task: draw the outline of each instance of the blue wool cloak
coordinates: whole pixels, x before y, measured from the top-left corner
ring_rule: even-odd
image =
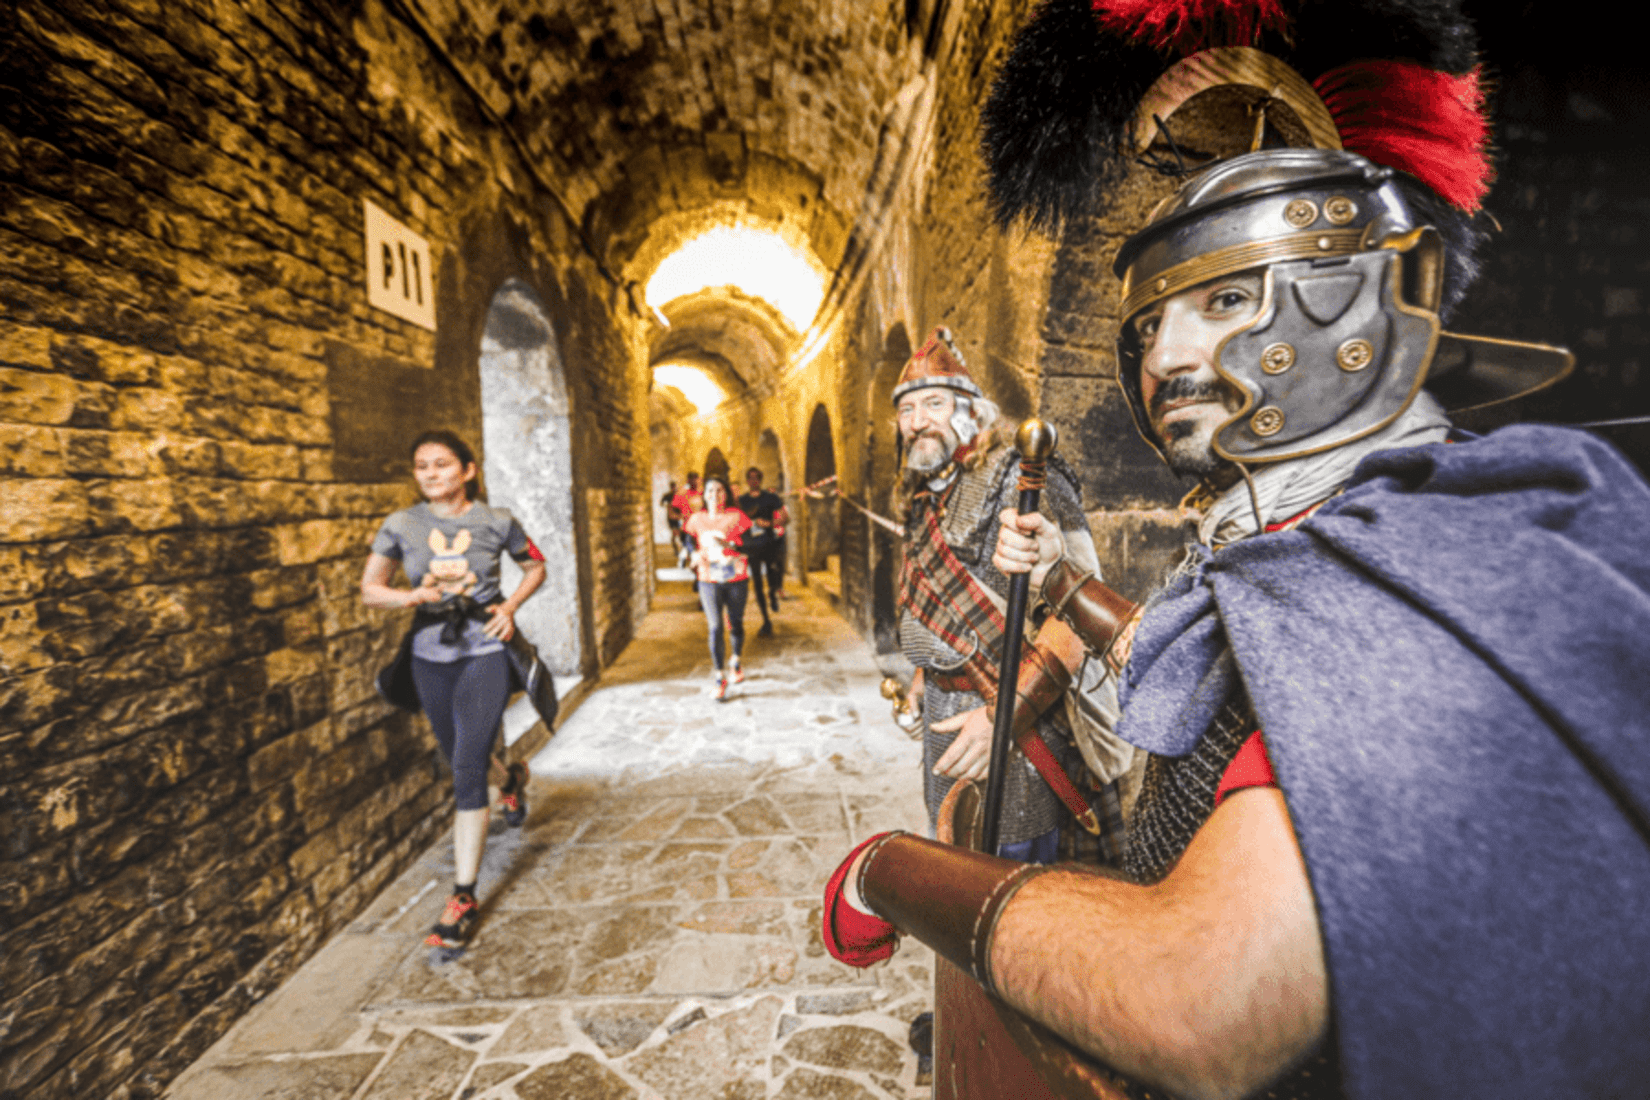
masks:
[[[1354,1098],[1609,1097],[1650,1095],[1650,488],[1614,449],[1583,432],[1519,425],[1471,442],[1382,451],[1363,461],[1347,490],[1297,529],[1245,540],[1199,560],[1154,600],[1138,631],[1123,685],[1123,738],[1156,753],[1186,754],[1239,677],[1252,701],[1305,858],[1318,908],[1346,1086]]]

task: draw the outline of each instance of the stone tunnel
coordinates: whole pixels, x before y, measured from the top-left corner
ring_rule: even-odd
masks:
[[[899,542],[865,515],[885,512],[899,462],[890,393],[902,365],[935,325],[949,325],[973,373],[1009,417],[1051,420],[1079,480],[1106,577],[1143,597],[1180,553],[1179,482],[1137,437],[1115,380],[1116,245],[1172,183],[1134,168],[1109,218],[1050,238],[991,225],[978,146],[981,100],[1031,0],[176,0],[7,0],[0,15],[0,1097],[445,1096],[923,1096],[901,1036],[926,995],[921,955],[862,989],[836,973],[804,929],[836,851],[876,822],[922,822],[916,761],[874,689],[899,663],[894,614]],[[1499,229],[1457,329],[1568,345],[1580,368],[1556,390],[1464,418],[1466,427],[1629,420],[1649,413],[1645,79],[1626,46],[1596,41],[1548,0],[1474,7],[1494,85],[1499,180],[1487,203]],[[357,587],[370,540],[385,515],[416,501],[406,446],[426,428],[452,429],[477,448],[487,498],[517,515],[547,557],[546,587],[519,618],[563,689],[557,735],[514,706],[505,735],[536,773],[529,826],[490,847],[482,888],[529,883],[486,919],[520,942],[463,980],[431,977],[417,945],[447,841],[453,798],[426,724],[379,699],[372,674],[394,654],[407,614],[364,609]],[[789,504],[789,558],[777,640],[750,660],[776,693],[735,730],[704,696],[703,619],[670,572],[660,495],[687,472],[754,467]],[[733,935],[760,876],[769,935],[751,965],[708,976],[672,935]],[[580,940],[549,896],[607,918],[606,882],[628,854],[662,864],[614,896],[681,904]],[[614,731],[697,747],[647,778],[622,771],[636,745]],[[1642,467],[1650,457],[1650,427],[1599,428]],[[691,780],[743,762],[756,772],[727,787]],[[619,939],[655,935],[662,947],[645,965]],[[1535,19],[1559,29],[1536,51],[1524,36]],[[615,814],[636,831],[600,833]]]

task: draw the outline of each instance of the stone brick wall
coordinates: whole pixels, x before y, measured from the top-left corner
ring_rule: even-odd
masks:
[[[648,493],[645,486],[639,489],[590,489],[585,492],[584,525],[590,544],[588,580],[595,612],[594,630],[599,663],[604,666],[612,662],[629,642],[635,622],[640,619],[630,598],[640,580],[643,599],[647,591],[644,567],[637,564],[639,554],[645,549],[645,561],[651,563],[651,522]]]
[[[1650,295],[1645,286],[1644,242],[1650,241],[1650,205],[1643,192],[1645,142],[1650,136],[1649,83],[1638,65],[1620,63],[1610,51],[1577,44],[1575,54],[1532,60],[1495,35],[1488,42],[1500,60],[1495,102],[1500,174],[1486,205],[1499,227],[1485,250],[1484,274],[1450,327],[1463,332],[1562,344],[1577,354],[1577,368],[1572,377],[1550,391],[1460,418],[1480,431],[1512,421],[1534,420],[1565,423],[1650,416]],[[1599,429],[1644,470],[1650,470],[1650,424]]]
[[[621,649],[646,598],[645,378],[621,331],[631,307],[588,257],[525,167],[418,36],[377,3],[269,5],[259,0],[29,2],[0,9],[0,668],[0,1096],[151,1096],[444,830],[450,795],[423,725],[379,702],[369,679],[393,648],[405,618],[361,609],[357,585],[367,543],[382,516],[414,499],[405,478],[405,441],[423,427],[448,426],[481,441],[476,360],[491,294],[510,277],[533,285],[558,328],[572,392],[577,480],[593,490],[580,567],[596,578],[586,664]],[[438,336],[367,308],[361,271],[363,197],[430,238],[437,254]]]

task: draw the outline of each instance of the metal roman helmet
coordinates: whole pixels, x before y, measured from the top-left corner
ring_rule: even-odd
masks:
[[[1440,326],[1475,276],[1482,204],[1494,174],[1475,32],[1457,0],[1045,0],[1015,37],[982,115],[993,212],[1004,227],[1020,220],[1047,231],[1105,216],[1137,165],[1184,181],[1122,247],[1114,268],[1124,281],[1117,370],[1137,426],[1161,455],[1140,398],[1140,349],[1131,322],[1154,303],[1226,273],[1262,272],[1265,298],[1256,317],[1216,348],[1216,369],[1242,396],[1241,410],[1214,433],[1215,453],[1239,464],[1275,462],[1347,444],[1394,421],[1425,386],[1450,410],[1507,400],[1559,380],[1573,361],[1562,349],[1447,333]]]
[[[1113,268],[1122,280],[1122,324],[1118,339],[1118,376],[1140,433],[1162,453],[1141,398],[1141,347],[1132,321],[1154,304],[1220,276],[1253,271],[1264,275],[1263,301],[1254,319],[1225,339],[1216,351],[1216,370],[1241,394],[1241,409],[1214,433],[1214,451],[1227,460],[1248,464],[1277,461],[1338,447],[1376,431],[1398,418],[1424,384],[1449,408],[1458,409],[1504,401],[1550,384],[1569,371],[1572,356],[1558,348],[1443,333],[1438,312],[1443,285],[1444,247],[1437,229],[1419,222],[1391,170],[1345,150],[1283,148],[1236,156],[1195,175],[1155,211],[1147,226],[1124,243]]]

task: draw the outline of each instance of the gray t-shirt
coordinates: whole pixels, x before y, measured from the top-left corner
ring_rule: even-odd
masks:
[[[542,560],[542,556],[510,513],[475,500],[461,516],[436,516],[425,502],[392,514],[383,523],[370,545],[373,552],[401,563],[412,585],[436,587],[445,597],[438,607],[461,595],[485,606],[500,600],[500,557],[507,552],[517,561]],[[457,645],[445,645],[439,640],[443,624],[432,624],[418,631],[413,640],[413,656],[442,663],[503,649],[502,643],[483,634],[483,623],[469,619]]]

